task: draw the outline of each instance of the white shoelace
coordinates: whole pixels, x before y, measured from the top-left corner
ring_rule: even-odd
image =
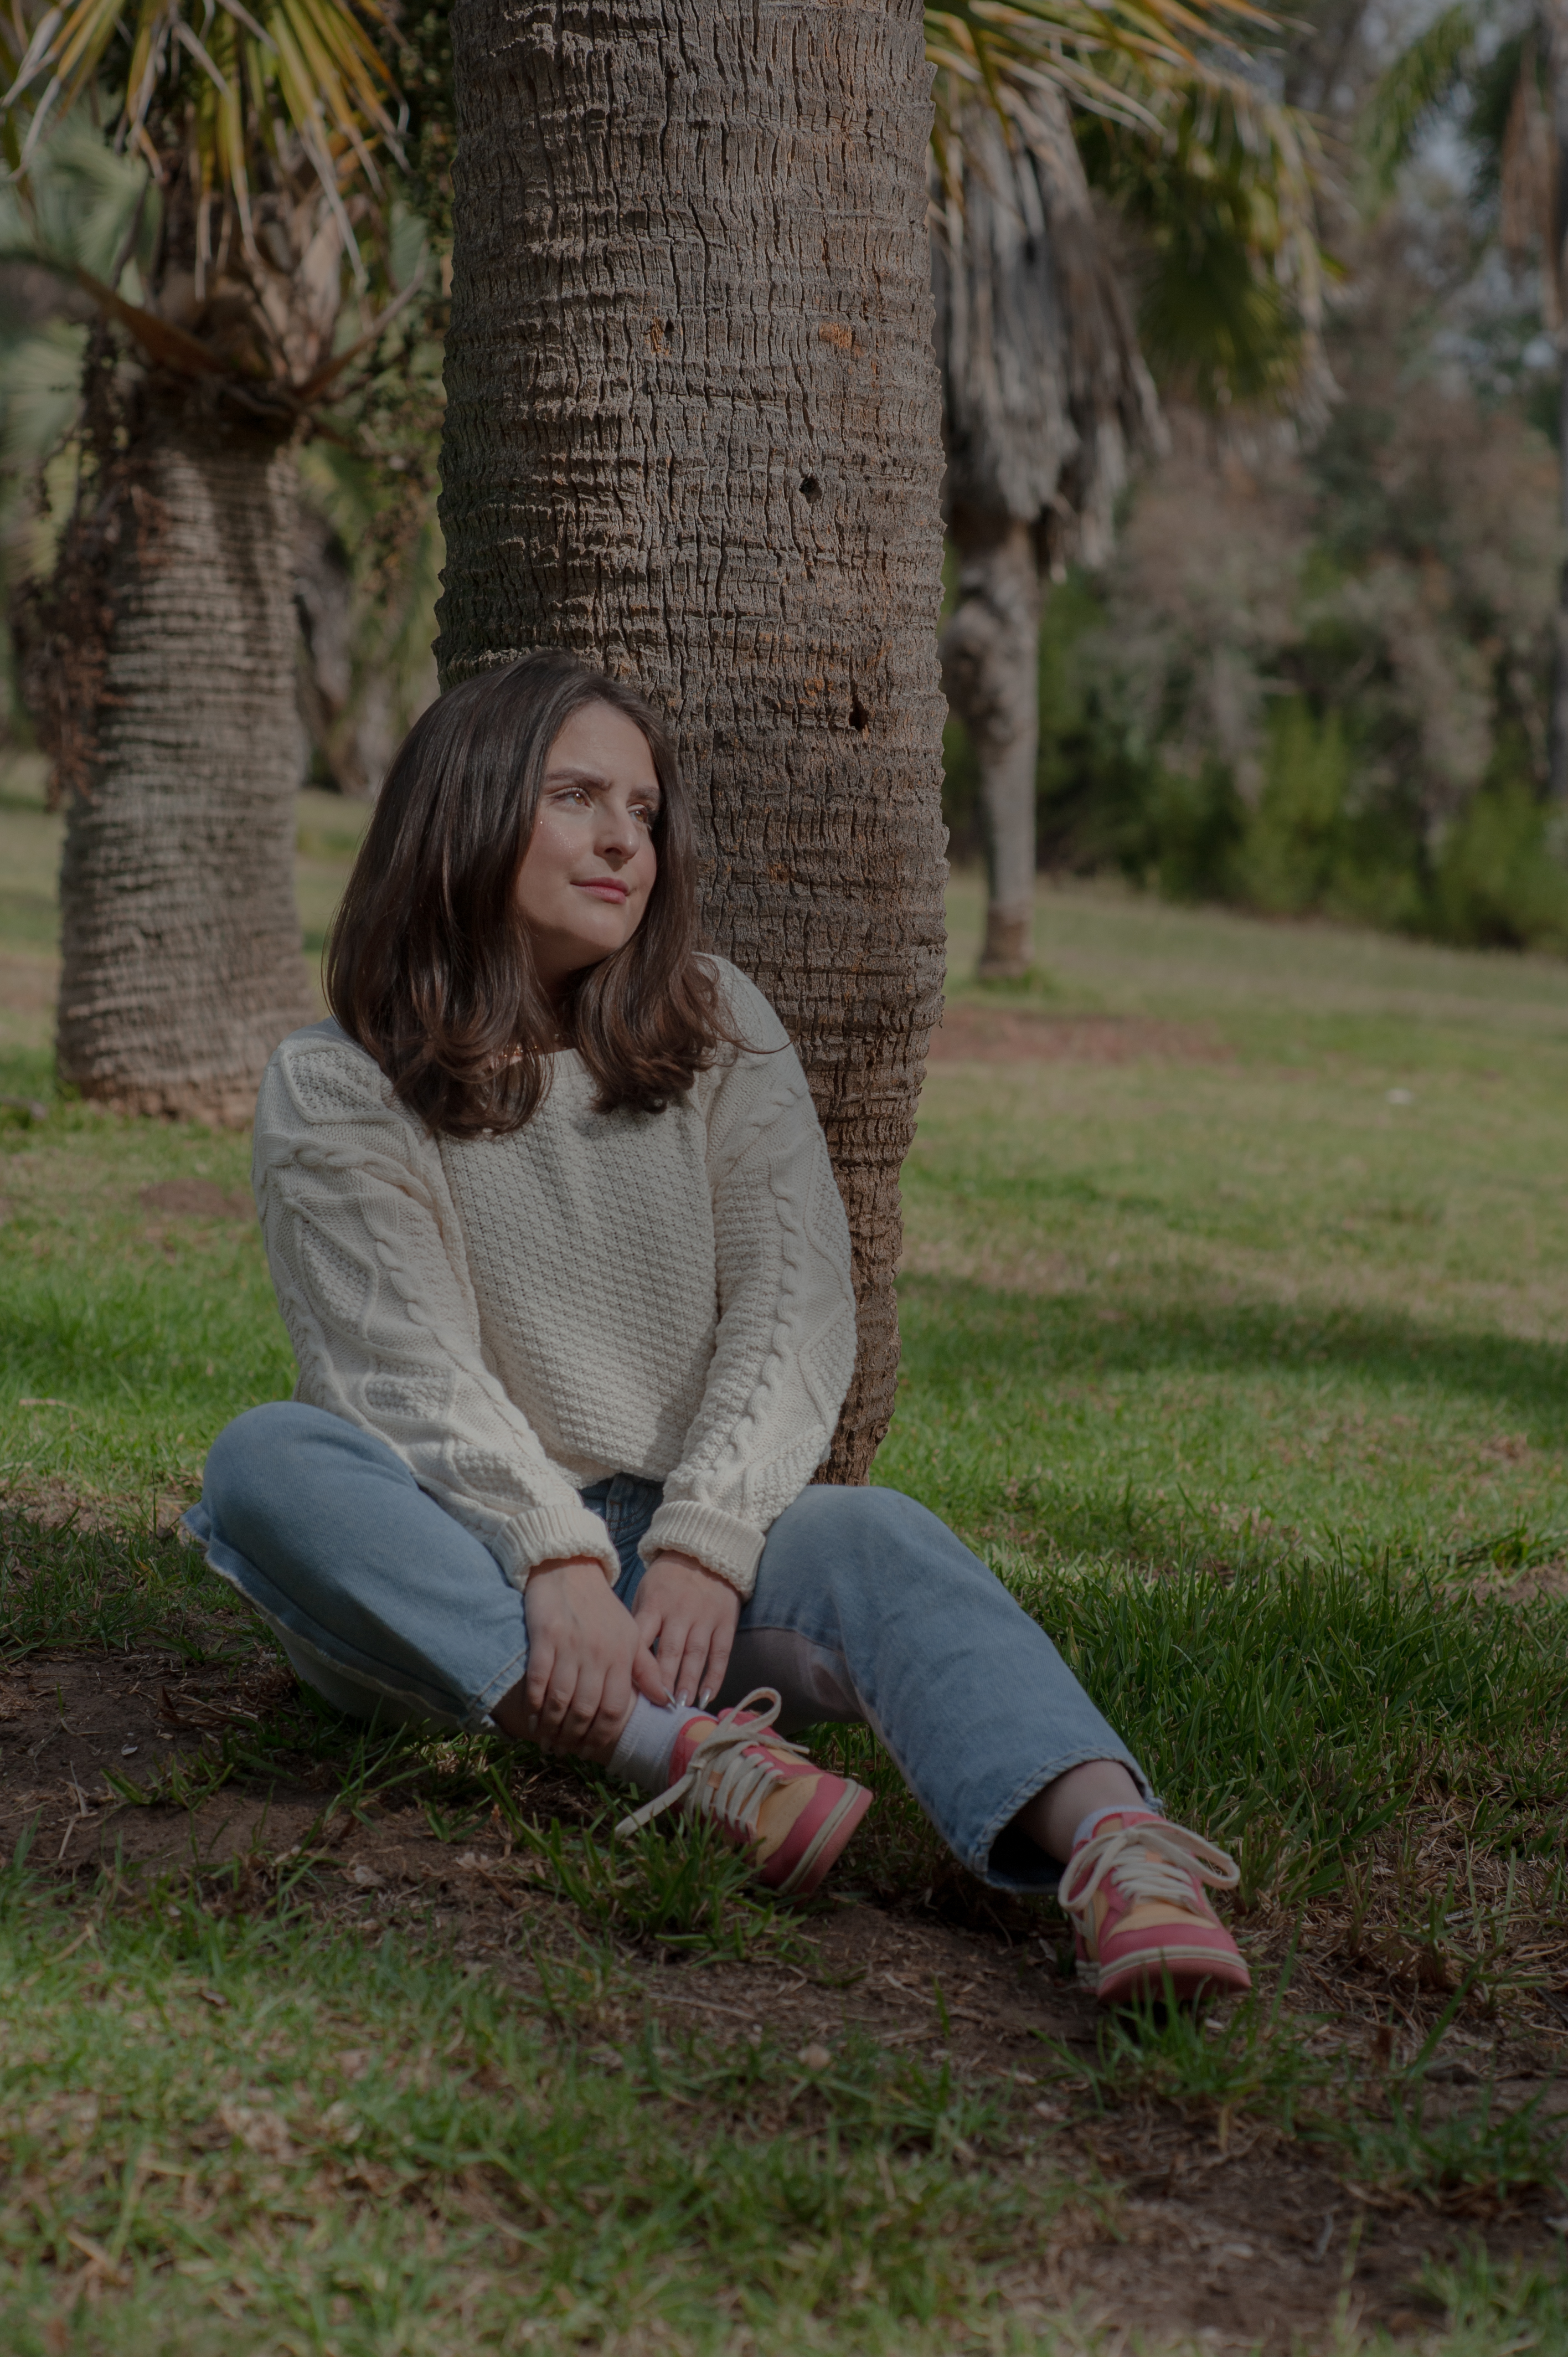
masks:
[[[1071,1859],[1058,1889],[1058,1904],[1078,1921],[1087,1941],[1093,1942],[1093,1900],[1104,1878],[1112,1873],[1129,1903],[1165,1901],[1193,1910],[1194,1881],[1219,1889],[1233,1889],[1240,1881],[1240,1867],[1229,1855],[1184,1826],[1146,1820],[1130,1827],[1119,1825],[1091,1838]]]
[[[687,1815],[714,1818],[731,1833],[748,1842],[757,1837],[760,1806],[787,1780],[768,1752],[808,1758],[803,1748],[769,1732],[782,1707],[779,1691],[762,1687],[746,1695],[695,1741],[685,1773],[663,1792],[616,1825],[617,1838],[637,1831],[667,1809],[683,1801]],[[766,1700],[770,1706],[741,1726],[734,1723],[739,1715]],[[746,1756],[748,1747],[757,1746],[765,1737],[768,1747],[753,1759]]]

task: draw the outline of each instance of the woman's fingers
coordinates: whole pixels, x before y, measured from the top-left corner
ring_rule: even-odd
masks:
[[[632,1702],[631,1661],[617,1659],[610,1664],[604,1681],[599,1701],[587,1738],[589,1747],[607,1746],[612,1749],[628,1717]]]
[[[575,1689],[562,1718],[560,1738],[562,1749],[570,1753],[577,1752],[598,1717],[607,1680],[604,1669],[599,1664],[589,1663],[580,1669]]]
[[[639,1646],[632,1665],[631,1681],[637,1691],[658,1706],[668,1706],[673,1699],[666,1676],[650,1646],[644,1643]]]
[[[703,1620],[693,1621],[683,1635],[680,1664],[673,1683],[678,1699],[689,1704],[695,1704],[705,1688],[703,1672],[710,1648],[711,1631]]]
[[[733,1646],[734,1630],[726,1616],[717,1623],[709,1635],[705,1667],[697,1692],[697,1700],[704,1705],[720,1692],[724,1684]]]
[[[535,1642],[530,1652],[524,1681],[524,1697],[531,1725],[530,1739],[538,1740],[538,1724],[545,1704],[555,1665],[555,1648],[548,1640]]]
[[[552,1679],[539,1712],[537,1740],[548,1749],[561,1748],[561,1733],[578,1683],[578,1669],[575,1663],[566,1662]]]
[[[686,1699],[680,1681],[682,1666],[686,1649],[690,1613],[683,1609],[663,1613],[656,1640],[650,1640],[651,1648],[659,1663],[671,1698],[678,1701]]]

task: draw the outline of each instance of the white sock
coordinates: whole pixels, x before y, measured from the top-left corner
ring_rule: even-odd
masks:
[[[1112,1814],[1125,1814],[1132,1812],[1146,1812],[1159,1817],[1163,1813],[1155,1803],[1140,1800],[1110,1804],[1090,1812],[1080,1820],[1071,1839],[1074,1851],[1082,1843],[1091,1838],[1103,1819]]]
[[[639,1693],[634,1697],[631,1710],[607,1770],[611,1778],[629,1782],[650,1792],[661,1792],[669,1784],[671,1757],[679,1734],[694,1718],[710,1715],[689,1706],[659,1707]]]

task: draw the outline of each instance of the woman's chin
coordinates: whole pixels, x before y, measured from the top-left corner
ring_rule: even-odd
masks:
[[[572,948],[573,963],[572,971],[580,974],[602,963],[624,946],[636,930],[636,925],[618,917],[615,921],[606,923],[602,928],[580,929]]]

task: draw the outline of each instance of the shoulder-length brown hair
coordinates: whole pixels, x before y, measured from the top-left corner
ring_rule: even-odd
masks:
[[[327,1000],[341,1027],[377,1060],[399,1097],[435,1134],[462,1138],[516,1131],[540,1108],[550,1084],[549,1049],[563,1040],[575,1048],[598,1083],[597,1109],[663,1110],[730,1039],[713,969],[698,956],[694,850],[672,745],[661,718],[637,692],[564,652],[541,651],[454,687],[416,721],[392,764],[331,931],[326,955]],[[539,979],[526,930],[514,907],[515,881],[533,829],[549,749],[572,715],[598,701],[631,718],[648,741],[660,789],[656,879],[639,929],[622,948],[575,979],[564,1006],[553,1005]]]

